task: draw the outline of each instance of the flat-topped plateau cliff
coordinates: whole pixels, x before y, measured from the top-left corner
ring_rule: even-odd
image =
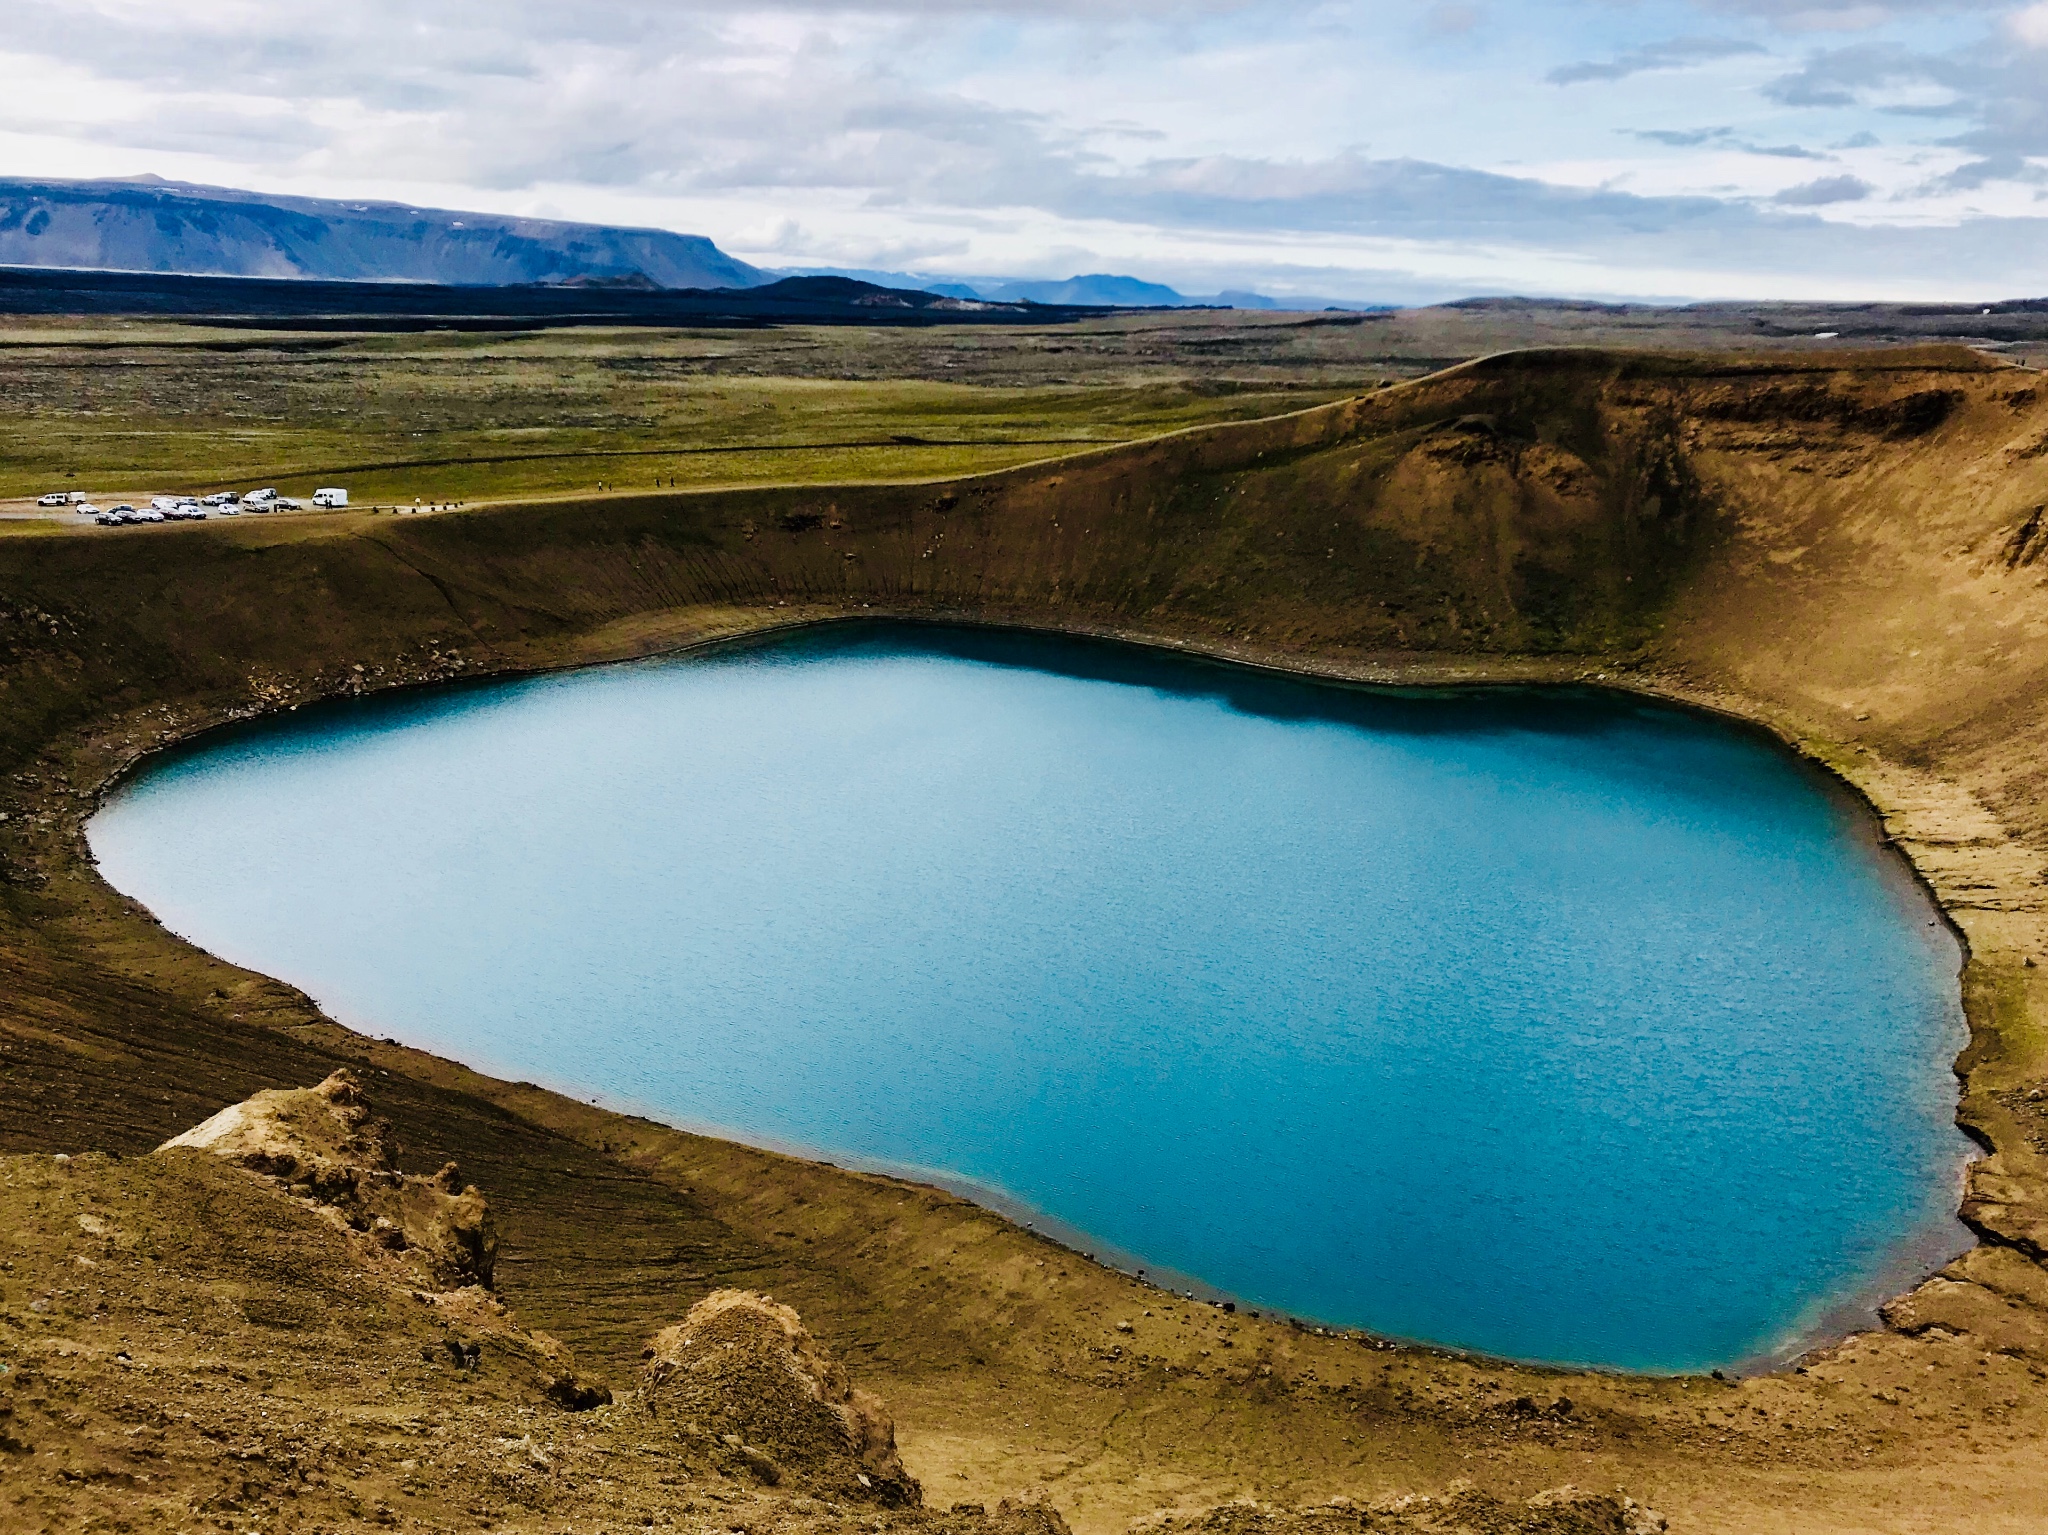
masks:
[[[709,1493],[770,1497],[730,1444],[686,1465],[697,1503],[651,1500],[657,1463],[623,1405],[652,1338],[716,1290],[770,1295],[892,1412],[903,1466],[930,1511],[970,1503],[1101,1532],[1142,1520],[1209,1527],[1612,1528],[1654,1506],[1679,1530],[2023,1530],[2048,1514],[2048,684],[2048,382],[1960,347],[1761,357],[1556,350],[1506,355],[1272,419],[1211,426],[959,480],[556,498],[407,518],[363,513],[114,530],[19,526],[0,545],[0,1118],[13,1249],[0,1276],[2,1523],[59,1527],[143,1503],[155,1421],[197,1422],[201,1362],[239,1372],[216,1459],[249,1447],[247,1414],[355,1426],[363,1453],[320,1452],[325,1487],[360,1476],[362,1517],[507,1523],[750,1525]],[[1765,727],[1860,788],[1969,942],[1961,1122],[1985,1148],[1961,1202],[1979,1246],[1884,1310],[1882,1322],[1781,1372],[1739,1380],[1642,1378],[1530,1369],[1226,1313],[1154,1290],[944,1192],[668,1130],[348,1032],[290,988],[192,950],[96,876],[80,831],[102,788],[149,752],[215,725],[376,688],[623,659],[805,622],[872,616],[994,623],[1103,635],[1246,663],[1376,682],[1591,681],[1717,709]],[[307,1089],[345,1066],[388,1127],[390,1174],[430,1180],[451,1160],[491,1207],[495,1301],[553,1339],[615,1404],[576,1411],[547,1395],[551,1377],[397,1378],[432,1319],[341,1275],[361,1242],[239,1168],[153,1148],[264,1090]],[[405,1508],[396,1446],[435,1410],[467,1425],[466,1477],[490,1444],[579,1444],[575,1500],[527,1506],[486,1476],[455,1505]],[[186,1446],[179,1519],[317,1525],[342,1513],[252,1474],[235,1490]],[[134,1371],[148,1262],[170,1294],[233,1293],[204,1342]],[[391,1361],[315,1369],[355,1306]],[[296,1256],[260,1263],[222,1232],[290,1231]],[[833,1522],[851,1505],[807,1493],[772,1517]],[[133,1255],[77,1219],[159,1234]],[[1637,1500],[1537,1502],[1567,1483]]]

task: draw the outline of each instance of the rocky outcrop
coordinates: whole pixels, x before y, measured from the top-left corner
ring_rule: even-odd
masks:
[[[355,1075],[342,1068],[312,1089],[265,1090],[229,1107],[157,1148],[160,1153],[183,1149],[211,1152],[276,1181],[293,1195],[318,1203],[326,1213],[402,1260],[431,1288],[491,1287],[498,1240],[485,1199],[473,1185],[464,1186],[452,1161],[430,1176],[406,1175],[393,1166],[382,1125],[371,1117]]]
[[[557,1405],[575,1412],[610,1403],[610,1389],[579,1371],[568,1349],[546,1333],[522,1328],[490,1290],[498,1241],[488,1205],[476,1187],[462,1184],[454,1162],[427,1176],[402,1174],[393,1164],[383,1124],[373,1118],[354,1074],[343,1068],[310,1089],[265,1090],[227,1108],[157,1148],[158,1154],[184,1150],[210,1153],[245,1168],[356,1237],[365,1253],[410,1285],[447,1333],[444,1351],[427,1350],[430,1359],[445,1353],[458,1369],[477,1369],[487,1342],[492,1352],[516,1362]]]
[[[829,1495],[899,1507],[920,1505],[923,1493],[897,1456],[893,1423],[879,1398],[854,1386],[842,1364],[807,1330],[796,1311],[764,1295],[721,1289],[696,1304],[683,1321],[658,1333],[646,1351],[646,1397],[656,1412],[690,1421],[721,1439],[760,1481],[775,1484],[789,1476]]]

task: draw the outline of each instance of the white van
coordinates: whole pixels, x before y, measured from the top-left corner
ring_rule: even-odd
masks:
[[[347,507],[349,503],[349,495],[347,489],[330,487],[316,489],[312,498],[312,504],[315,508],[334,509]]]

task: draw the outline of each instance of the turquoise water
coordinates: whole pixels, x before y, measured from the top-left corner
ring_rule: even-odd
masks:
[[[1517,1357],[1658,1370],[1729,1365],[1787,1348],[1968,1245],[1953,1215],[1963,1157],[1949,1063],[1961,1042],[1957,943],[1842,791],[1762,739],[1717,721],[1586,690],[1393,694],[1316,685],[1100,645],[988,633],[872,626],[651,663],[333,705],[212,738],[139,778],[91,822],[103,873],[195,943],[301,985],[341,1020],[514,1077],[845,1162],[922,1170],[1056,1222],[1082,1245],[1295,1316]]]

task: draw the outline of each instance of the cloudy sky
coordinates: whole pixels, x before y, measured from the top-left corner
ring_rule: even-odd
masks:
[[[712,0],[364,0],[341,6],[271,0],[8,0],[0,42],[0,173],[163,176],[305,195],[365,196],[688,230],[762,265],[837,264],[959,275],[1124,271],[1199,293],[1231,287],[1366,299],[1513,291],[1609,296],[1987,298],[2048,293],[2048,0],[1290,0],[880,0],[741,7]]]

